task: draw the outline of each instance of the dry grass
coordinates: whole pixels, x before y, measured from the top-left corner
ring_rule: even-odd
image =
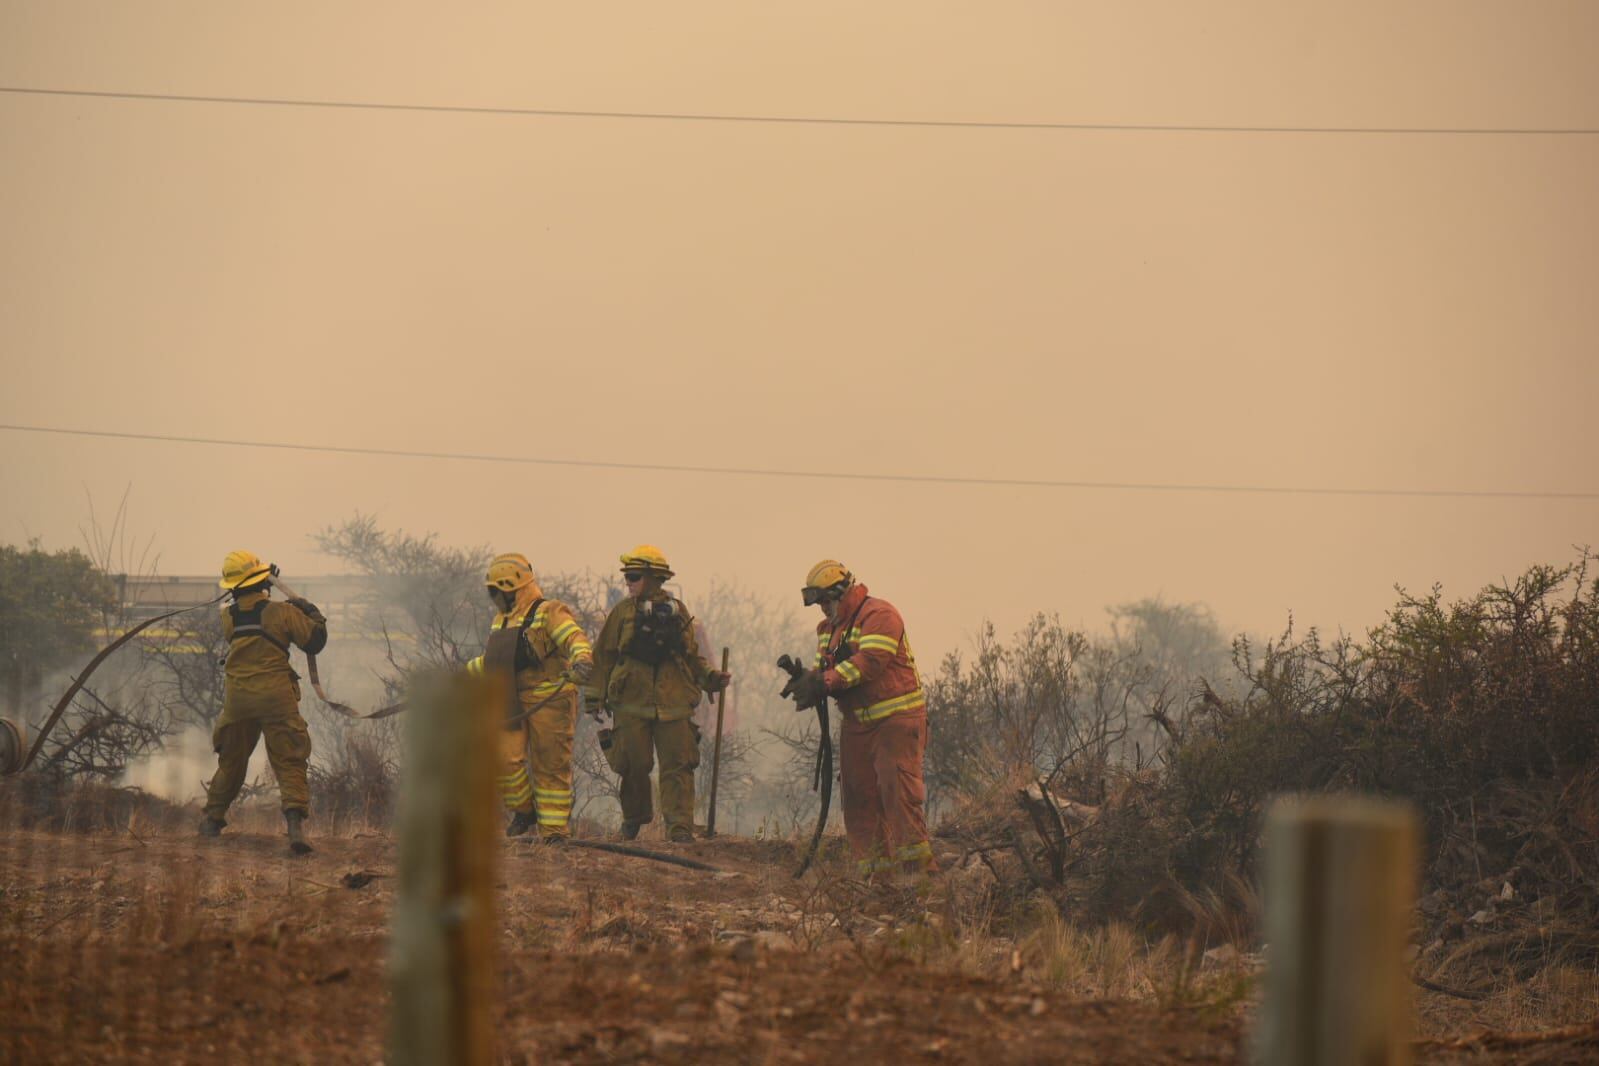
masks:
[[[1485,996],[1479,1000],[1465,1000],[1445,995],[1425,993],[1418,996],[1418,1030],[1424,1037],[1481,1030],[1520,1032],[1548,1030],[1599,1018],[1599,972],[1590,964],[1552,961],[1544,967],[1529,966],[1530,974],[1521,978],[1513,972],[1501,972],[1471,986],[1474,992]]]
[[[27,829],[44,832],[78,834],[125,830],[132,824],[151,826],[172,826],[182,817],[182,808],[168,801],[135,788],[118,787],[95,781],[78,782],[62,781],[35,774],[23,774],[0,779],[0,825],[8,830]]]
[[[808,974],[819,1020],[853,1008],[863,1020],[888,1016],[888,1009],[848,1000],[858,989],[934,989],[953,1033],[976,1039],[984,1025],[966,1017],[974,997],[1015,1014],[1016,1033],[1037,1038],[1069,1003],[1118,1001],[1146,1011],[1151,1031],[1186,1032],[1198,1025],[1236,1033],[1252,995],[1252,959],[1204,960],[1201,942],[1147,937],[1130,924],[1076,925],[1046,903],[1014,912],[951,872],[922,883],[863,885],[836,862],[798,883],[791,878],[792,848],[745,841],[691,845],[688,853],[726,867],[721,877],[609,856],[507,841],[503,846],[497,920],[508,989],[507,1026],[537,1023],[580,1035],[594,1029],[585,996],[632,994],[614,982],[643,972],[639,995],[662,997],[683,1019],[747,1013],[761,998],[725,999],[742,1013],[715,1008],[720,989],[751,998],[746,978],[707,989],[711,973]],[[152,1047],[198,1049],[225,1029],[224,1046],[289,1061],[314,1061],[286,1021],[313,1014],[322,1030],[350,1035],[349,1057],[380,1057],[385,1004],[383,947],[395,882],[383,877],[357,890],[340,883],[348,871],[392,872],[393,842],[367,829],[319,837],[319,852],[304,861],[286,857],[277,811],[245,808],[221,844],[197,842],[187,831],[50,835],[17,830],[0,843],[0,944],[17,951],[5,981],[25,1047],[51,1047],[61,1019],[116,1037],[90,1058],[109,1061]],[[1568,960],[1499,986],[1480,1004],[1420,995],[1422,1034],[1545,1029],[1592,1017],[1599,1004],[1594,971]],[[820,1022],[775,989],[765,1010],[779,1024],[805,1028]],[[572,992],[548,991],[554,966],[570,981],[588,982]],[[914,1030],[934,1000],[911,1001],[905,1024]],[[565,1012],[554,1018],[533,1008],[545,994],[573,999],[545,1007]],[[673,1014],[650,1024],[687,1026]]]
[[[849,876],[850,865],[833,856],[802,881],[793,880],[794,844],[729,840],[693,845],[688,853],[730,867],[721,876],[507,841],[500,870],[499,922],[503,957],[553,956],[600,960],[668,952],[709,952],[735,959],[794,951],[812,968],[843,968],[878,974],[914,969],[930,981],[971,980],[1050,1000],[1119,1000],[1235,1025],[1254,996],[1257,962],[1250,954],[1204,956],[1207,948],[1251,943],[1235,916],[1252,908],[1245,885],[1188,900],[1193,936],[1149,935],[1131,924],[1072,922],[1041,897],[1018,905],[975,856],[963,867],[945,855],[948,872],[920,882],[870,885]],[[314,826],[319,849],[312,862],[288,860],[276,807],[249,804],[236,811],[222,846],[199,844],[190,835],[195,808],[133,808],[116,832],[59,834],[8,827],[8,873],[0,877],[0,938],[13,945],[44,940],[55,947],[19,963],[14,987],[25,997],[54,983],[79,981],[77,967],[131,976],[112,985],[116,999],[92,1007],[94,1018],[171,1018],[210,1011],[211,974],[222,958],[284,967],[273,979],[281,991],[339,979],[340,969],[380,966],[352,946],[384,940],[393,880],[354,892],[339,883],[346,871],[391,872],[393,849],[389,835],[356,822]],[[1419,1035],[1546,1030],[1599,1015],[1599,982],[1591,939],[1530,926],[1500,929],[1425,957],[1420,971],[1444,983],[1487,993],[1480,1002],[1418,992]],[[142,962],[159,957],[179,969],[165,987],[133,978]],[[41,1016],[30,1004],[18,1001],[18,1017]],[[380,1010],[381,995],[362,1010]]]
[[[838,875],[837,868],[825,868],[792,917],[793,940],[802,951],[844,951],[879,971],[898,962],[975,979],[1004,982],[1020,989],[1045,990],[1078,998],[1140,1002],[1162,1007],[1201,1007],[1228,1014],[1250,999],[1259,962],[1246,955],[1206,960],[1203,941],[1185,941],[1173,936],[1147,937],[1126,923],[1078,925],[1065,919],[1051,903],[1035,899],[1016,910],[991,879],[984,881],[958,868],[921,883],[869,886]]]

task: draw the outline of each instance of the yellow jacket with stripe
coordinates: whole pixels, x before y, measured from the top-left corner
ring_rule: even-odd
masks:
[[[531,584],[519,591],[518,600],[509,612],[496,614],[490,630],[523,627],[524,639],[517,655],[516,683],[519,699],[524,707],[532,708],[564,690],[575,691],[567,673],[579,664],[593,664],[593,651],[590,642],[567,605],[558,600],[544,599],[537,585]],[[467,664],[468,672],[480,674],[485,666],[481,654]]]

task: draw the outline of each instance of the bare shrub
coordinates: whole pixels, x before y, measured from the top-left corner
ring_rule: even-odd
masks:
[[[989,624],[980,633],[970,662],[955,652],[945,658],[936,677],[927,686],[932,727],[927,755],[929,802],[932,807],[987,793],[997,782],[1042,777],[1049,789],[1061,789],[1084,802],[1102,803],[1111,777],[1125,768],[1137,770],[1153,763],[1173,730],[1186,693],[1207,682],[1205,672],[1221,669],[1223,643],[1219,629],[1202,608],[1146,601],[1114,610],[1111,636],[1096,638],[1065,628],[1057,618],[1039,613],[1010,642],[1002,642]],[[1229,678],[1213,677],[1217,686],[1230,684]]]
[[[149,666],[148,676],[151,694],[169,720],[180,725],[191,725],[210,731],[222,711],[225,686],[224,664],[229,645],[223,634],[221,611],[213,610],[194,611],[168,621],[160,638],[143,643],[142,653]]]
[[[325,754],[309,768],[308,776],[318,816],[331,822],[368,826],[389,824],[394,812],[398,781],[398,765],[394,754],[395,746],[380,735],[346,728],[339,733],[331,753]]]
[[[940,782],[969,796],[939,833],[992,865],[1001,894],[1018,890],[1047,898],[1058,917],[1087,926],[1122,920],[1144,930],[1187,934],[1193,952],[1211,944],[1248,941],[1259,905],[1255,889],[1264,812],[1275,795],[1336,790],[1374,793],[1413,800],[1427,822],[1420,969],[1468,989],[1491,989],[1496,975],[1528,982],[1549,966],[1590,966],[1599,961],[1599,735],[1593,728],[1594,693],[1599,691],[1599,590],[1584,557],[1572,567],[1541,567],[1455,603],[1403,593],[1383,624],[1361,639],[1287,631],[1268,642],[1236,641],[1231,678],[1201,677],[1173,705],[1160,703],[1173,681],[1111,647],[1098,653],[1101,682],[1089,683],[1093,641],[1072,642],[1044,621],[1023,632],[1045,652],[984,644],[971,670],[952,661],[936,686],[938,722],[955,734],[938,751]],[[1152,759],[1097,742],[1137,716],[1157,723],[1162,737]],[[1093,815],[1074,825],[1058,816],[1072,799],[1090,803]],[[1042,824],[1023,795],[1050,796]],[[1044,693],[1063,724],[1049,724]]]
[[[118,787],[98,780],[74,780],[63,777],[30,773],[0,778],[0,822],[8,831],[17,829],[61,833],[94,833],[106,831],[125,831],[139,824],[156,828],[168,828],[187,823],[188,815],[177,805],[138,789]]]
[[[17,719],[53,680],[65,688],[72,680],[60,673],[70,663],[113,640],[133,623],[122,591],[129,573],[155,573],[150,543],[136,544],[127,531],[127,493],[104,525],[90,498],[88,524],[80,528],[85,550],[45,552],[35,540],[25,550],[0,545],[0,681],[4,684],[9,712]],[[132,649],[103,662],[81,688],[46,735],[30,771],[57,779],[113,781],[121,776],[131,764],[160,749],[178,727],[149,689],[142,657]],[[35,724],[42,729],[46,719],[42,713]]]
[[[493,553],[487,546],[459,549],[438,544],[434,534],[418,536],[401,531],[387,533],[378,526],[375,517],[358,515],[342,524],[322,529],[312,538],[322,551],[352,566],[376,585],[373,624],[386,633],[397,626],[413,638],[402,647],[389,643],[389,661],[395,673],[385,679],[392,696],[404,691],[409,674],[418,668],[462,666],[481,650],[488,628],[481,576]]]

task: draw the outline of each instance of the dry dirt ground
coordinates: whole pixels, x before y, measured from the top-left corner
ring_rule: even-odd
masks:
[[[650,845],[717,865],[715,875],[593,851],[505,843],[500,864],[500,992],[496,1009],[504,1061],[721,1063],[1032,1062],[1239,1062],[1247,1043],[1247,996],[1185,1002],[1083,1000],[1032,979],[1024,968],[1002,977],[967,975],[946,949],[930,950],[950,909],[947,883],[931,892],[868,890],[827,874],[795,882],[789,845],[727,839],[679,846]],[[248,815],[218,841],[198,841],[182,825],[98,834],[49,834],[12,829],[0,837],[0,1059],[9,1062],[382,1062],[387,1034],[386,937],[394,890],[395,844],[382,833],[352,832],[319,839],[315,855],[291,860],[272,819]],[[1514,1048],[1421,1046],[1422,1062],[1593,1062],[1599,1044],[1579,1039]]]

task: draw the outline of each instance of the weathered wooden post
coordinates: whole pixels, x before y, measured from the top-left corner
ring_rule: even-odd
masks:
[[[398,879],[391,951],[392,1010],[390,1060],[402,1066],[475,1065],[493,1062],[494,952],[494,865],[497,852],[493,759],[496,737],[497,679],[430,673],[413,684],[407,712],[406,757],[399,808]]]
[[[1407,805],[1356,796],[1279,800],[1268,816],[1266,906],[1267,974],[1256,1059],[1268,1066],[1402,1066],[1410,1062],[1411,986],[1406,958],[1417,867],[1416,817]]]

